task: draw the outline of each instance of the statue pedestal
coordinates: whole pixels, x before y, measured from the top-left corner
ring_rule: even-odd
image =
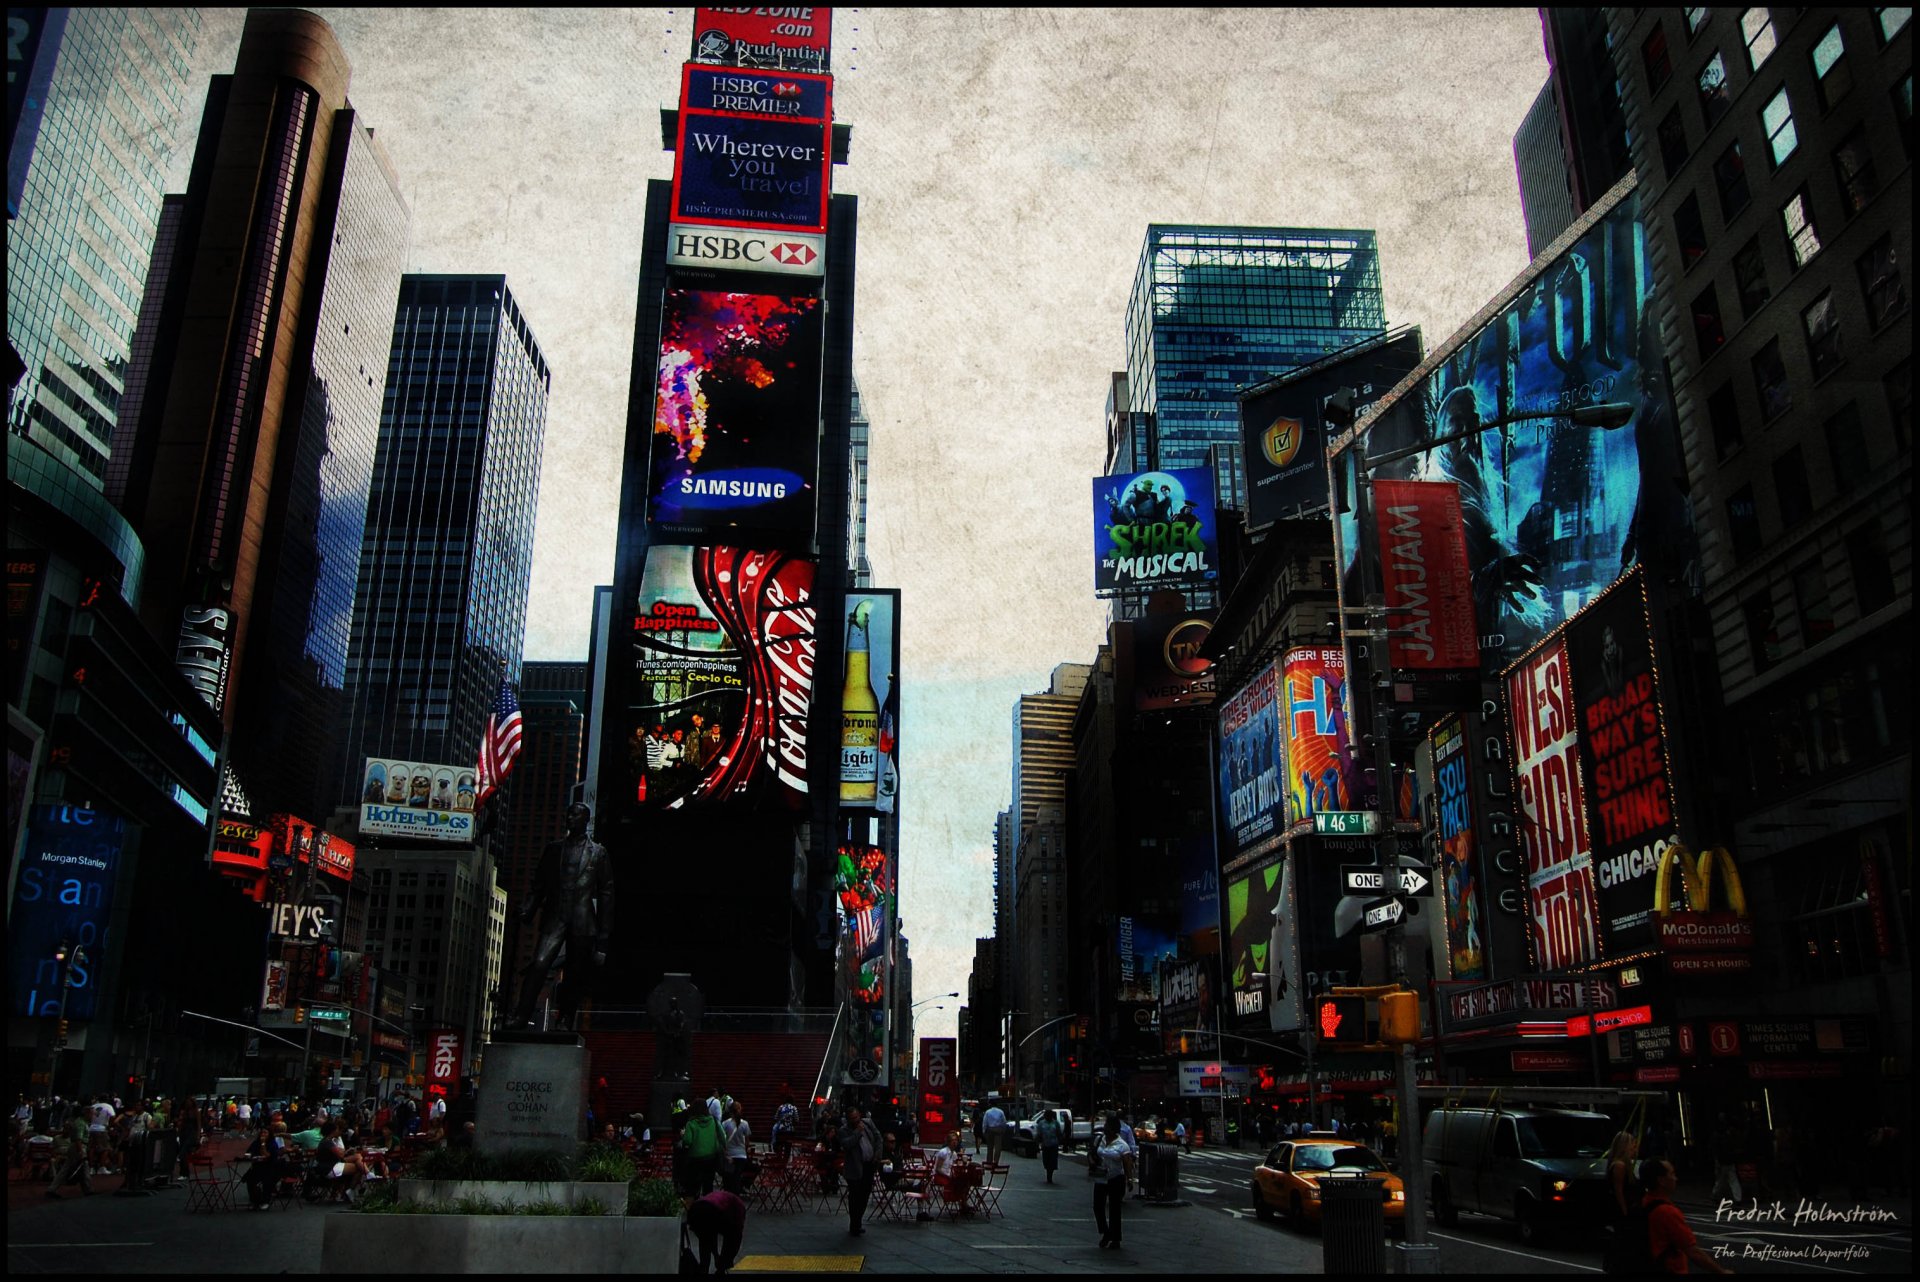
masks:
[[[693,1105],[691,1077],[679,1079],[655,1078],[651,1089],[648,1122],[656,1138],[666,1135],[672,1126],[674,1112],[672,1105],[676,1100],[685,1099],[689,1106]]]
[[[486,1052],[484,1077],[475,1118],[475,1150],[494,1155],[510,1150],[548,1152],[571,1157],[585,1137],[585,1111],[588,1099],[589,1054],[577,1033],[496,1032]]]

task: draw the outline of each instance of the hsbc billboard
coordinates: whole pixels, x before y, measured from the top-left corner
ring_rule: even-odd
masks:
[[[667,263],[672,266],[756,271],[796,276],[819,277],[824,275],[825,239],[823,235],[778,231],[757,231],[701,225],[669,224]]]

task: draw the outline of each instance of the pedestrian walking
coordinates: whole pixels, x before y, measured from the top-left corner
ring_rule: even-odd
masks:
[[[1035,1128],[1047,1184],[1052,1184],[1054,1174],[1058,1167],[1059,1153],[1063,1138],[1061,1125],[1055,1112],[1047,1111],[1041,1117]]]
[[[882,1141],[876,1126],[864,1117],[860,1108],[848,1108],[846,1126],[840,1137],[840,1149],[844,1162],[843,1175],[847,1182],[850,1236],[864,1235],[863,1223],[874,1180],[876,1160],[882,1150]]]
[[[70,1180],[77,1180],[85,1196],[92,1193],[90,1158],[90,1142],[88,1122],[80,1112],[70,1114],[56,1142],[52,1176],[46,1191],[46,1197],[58,1199],[62,1196],[59,1190]]]
[[[1679,1179],[1672,1163],[1663,1159],[1648,1159],[1640,1164],[1640,1181],[1647,1189],[1642,1201],[1643,1217],[1629,1221],[1626,1231],[1629,1241],[1645,1240],[1645,1252],[1631,1251],[1635,1256],[1622,1271],[1641,1273],[1654,1272],[1688,1274],[1696,1264],[1710,1273],[1726,1275],[1732,1273],[1701,1247],[1681,1210],[1672,1201]]]
[[[1614,1137],[1607,1156],[1606,1177],[1608,1185],[1607,1198],[1603,1206],[1605,1241],[1603,1248],[1603,1265],[1606,1272],[1626,1272],[1636,1249],[1629,1228],[1635,1211],[1643,1205],[1644,1193],[1636,1172],[1637,1141],[1631,1133],[1622,1130]]]
[[[723,1188],[710,1193],[689,1204],[685,1223],[698,1242],[700,1271],[725,1274],[733,1267],[743,1239],[747,1210],[742,1199]]]
[[[988,1165],[999,1165],[1007,1125],[1007,1116],[998,1103],[993,1103],[984,1113],[981,1124],[983,1138],[988,1149]]]
[[[686,1181],[689,1188],[697,1188],[699,1197],[712,1191],[724,1145],[719,1125],[708,1110],[697,1106],[688,1113],[681,1140],[686,1157]]]
[[[1737,1169],[1740,1135],[1731,1117],[1722,1117],[1711,1140],[1710,1151],[1714,1169],[1714,1177],[1709,1199],[1717,1201],[1728,1195],[1736,1203],[1743,1200],[1743,1192]]]
[[[745,1119],[743,1107],[736,1101],[721,1125],[725,1159],[723,1180],[726,1190],[738,1196],[745,1191],[749,1162],[748,1148],[751,1138],[751,1127]]]
[[[1094,1216],[1100,1235],[1100,1248],[1117,1249],[1121,1244],[1123,1208],[1133,1157],[1121,1134],[1121,1124],[1117,1114],[1108,1114],[1101,1137],[1096,1138],[1094,1151],[1088,1156],[1094,1184]]]
[[[772,1128],[772,1140],[774,1152],[783,1156],[789,1154],[794,1133],[798,1125],[798,1109],[790,1098],[782,1100],[776,1110]]]

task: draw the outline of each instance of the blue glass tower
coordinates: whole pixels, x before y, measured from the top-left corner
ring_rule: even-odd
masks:
[[[7,228],[7,331],[26,370],[9,404],[9,432],[34,440],[96,488],[102,488],[160,213],[171,144],[186,103],[188,72],[202,31],[199,11],[77,7],[68,9],[36,137],[31,142],[19,210]]]
[[[501,674],[520,679],[543,442],[551,377],[544,355],[501,275],[406,275],[395,312],[380,431],[354,601],[345,686],[348,717],[335,797],[343,804],[356,802],[362,759],[372,755],[455,765],[474,762]]]
[[[1145,437],[1127,435],[1113,462],[1115,471],[1204,467],[1214,464],[1219,505],[1245,510],[1246,488],[1236,393],[1385,329],[1376,237],[1373,231],[1168,225],[1149,225],[1128,308],[1126,373],[1133,414],[1154,414],[1156,427]]]

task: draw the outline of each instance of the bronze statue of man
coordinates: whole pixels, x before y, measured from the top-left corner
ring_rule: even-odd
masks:
[[[548,844],[542,853],[529,898],[517,909],[521,923],[528,923],[538,909],[542,919],[538,946],[523,976],[513,1021],[516,1026],[530,1026],[539,994],[565,947],[565,978],[559,996],[561,1022],[569,1028],[590,968],[604,964],[614,909],[614,892],[610,854],[587,834],[591,813],[589,806],[576,802],[567,811],[568,835]]]

